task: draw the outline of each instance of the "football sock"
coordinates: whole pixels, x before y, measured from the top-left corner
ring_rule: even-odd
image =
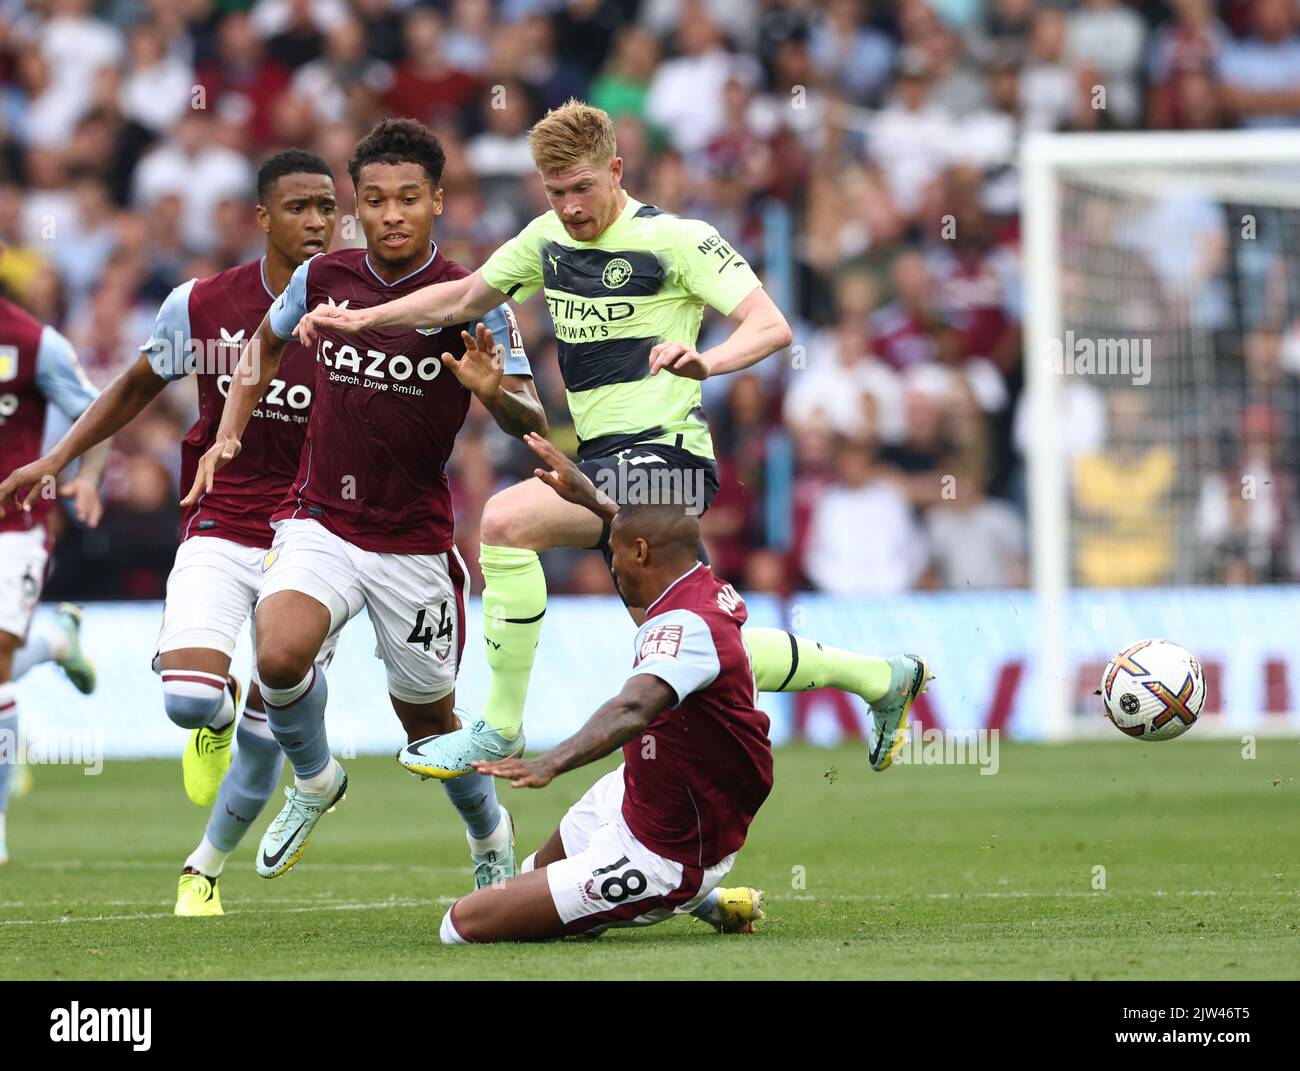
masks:
[[[221,853],[217,871],[193,861],[194,855],[186,862],[210,877],[216,877],[226,856],[236,848],[279,785],[284,765],[284,754],[265,722],[245,714],[236,730],[237,745],[230,767],[222,781],[206,829],[204,840],[196,854],[206,845],[213,851]]]
[[[205,834],[197,848],[187,857],[184,866],[189,869],[193,869],[212,880],[216,879],[220,876],[230,852],[216,847]]]
[[[12,672],[12,680],[17,681],[33,667],[45,662],[55,661],[65,653],[63,633],[55,626],[47,622],[34,622],[25,643],[14,653]]]
[[[263,683],[261,689],[271,731],[293,768],[298,786],[302,791],[318,794],[328,789],[329,781],[321,788],[306,788],[334,766],[327,737],[324,717],[328,694],[325,673],[314,665],[300,683],[285,689],[274,689]]]
[[[14,686],[10,681],[0,685],[0,816],[6,815],[10,790],[16,773],[19,755],[18,714]]]
[[[824,688],[837,688],[857,694],[869,702],[880,699],[888,692],[891,681],[891,667],[885,658],[864,655],[824,645],[779,629],[765,628],[742,628],[742,637],[748,648],[758,691],[787,692]]]
[[[223,708],[232,703],[224,677],[196,670],[164,669],[161,672],[165,709],[168,716],[178,727],[191,730],[207,726],[222,714]]]
[[[709,892],[696,908],[689,913],[695,917],[708,920],[719,921],[721,917],[717,907],[719,891],[715,888]]]
[[[454,906],[445,913],[440,926],[440,939],[442,944],[449,945],[463,945],[471,943],[461,936],[454,923],[452,913]]]
[[[446,795],[462,817],[470,835],[477,840],[487,839],[498,829],[502,817],[496,794],[494,777],[477,773],[471,773],[442,782]]]
[[[233,694],[227,686],[221,708],[209,723],[208,727],[215,732],[220,732],[224,730],[234,721],[237,713]]]
[[[546,580],[538,555],[532,550],[484,545],[480,549],[480,563],[485,583],[482,601],[484,634],[491,677],[483,718],[491,728],[508,738],[517,737],[521,731],[526,693],[546,607]]]

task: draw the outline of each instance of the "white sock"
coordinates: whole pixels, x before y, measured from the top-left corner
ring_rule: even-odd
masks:
[[[274,742],[275,738],[271,731],[266,716],[255,711],[251,711],[246,708],[243,714],[241,731],[250,733],[262,739]]]
[[[220,711],[207,726],[214,732],[221,732],[234,722],[236,712],[233,697],[228,687],[225,690],[223,703]]]
[[[205,835],[198,846],[185,861],[185,866],[197,870],[204,875],[212,879],[219,877],[226,861],[230,854],[215,847]]]
[[[327,766],[318,775],[305,779],[295,776],[295,785],[299,791],[313,795],[322,795],[332,786],[338,764],[332,756]]]
[[[493,832],[484,838],[477,838],[467,833],[472,849],[477,852],[489,850],[504,851],[509,845],[511,830],[511,825],[504,808],[501,808],[501,818]]]
[[[440,938],[442,943],[448,945],[466,945],[471,943],[462,936],[456,928],[452,920],[452,911],[449,907],[442,920],[440,927]]]
[[[523,860],[519,867],[519,873],[522,874],[530,872],[536,869],[536,857],[537,853],[533,852]]]
[[[711,919],[715,921],[720,921],[721,917],[717,909],[718,889],[710,891],[700,903],[690,912],[692,916],[703,919]]]

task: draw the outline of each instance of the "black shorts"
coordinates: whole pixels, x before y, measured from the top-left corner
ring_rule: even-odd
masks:
[[[633,444],[612,453],[579,460],[578,467],[597,487],[620,505],[667,502],[679,503],[698,516],[705,512],[717,494],[719,484],[717,463],[671,444]],[[602,550],[608,563],[610,557],[608,546],[609,528],[607,523],[595,548]],[[708,559],[702,543],[700,549],[701,560],[707,564]]]

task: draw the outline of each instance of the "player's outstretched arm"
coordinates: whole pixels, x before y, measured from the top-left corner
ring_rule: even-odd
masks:
[[[578,732],[554,748],[533,760],[510,759],[494,762],[474,761],[476,771],[510,780],[513,787],[543,787],[560,774],[600,759],[632,740],[641,733],[664,711],[676,704],[677,698],[672,688],[659,677],[640,672],[628,679],[619,695],[603,704]]]
[[[140,413],[167,384],[157,375],[146,356],[141,355],[134,364],[119,374],[79,416],[61,439],[46,455],[8,475],[0,485],[0,516],[4,515],[5,506],[17,495],[20,508],[27,509],[46,487],[53,488],[59,473],[83,455],[87,455],[77,476],[67,487],[76,504],[79,519],[89,523],[95,507],[87,499],[84,488],[90,484],[97,488],[112,448],[107,440]]]
[[[531,432],[545,434],[548,430],[548,422],[531,376],[504,375],[504,347],[496,342],[492,331],[480,321],[473,336],[467,331],[461,332],[466,351],[459,358],[445,351],[441,359],[462,385],[475,394],[502,429],[511,435],[522,436]]]
[[[547,468],[534,469],[534,476],[550,487],[563,499],[588,509],[604,521],[611,521],[619,509],[617,502],[599,490],[573,461],[540,434],[530,433],[523,436],[525,441]]]
[[[254,410],[278,371],[288,340],[279,338],[271,327],[269,312],[244,348],[234,372],[219,426],[212,445],[199,460],[193,484],[180,506],[187,507],[212,490],[215,473],[236,457],[240,451],[242,435]]]
[[[328,327],[332,332],[355,333],[368,328],[399,327],[418,329],[449,326],[476,319],[506,300],[507,295],[489,285],[478,270],[468,276],[428,286],[390,302],[364,309],[352,309],[339,306],[319,305],[300,319],[293,332],[303,346],[314,347],[319,328]]]
[[[665,342],[657,344],[651,351],[649,358],[651,375],[664,371],[687,378],[700,380],[745,369],[791,344],[792,332],[783,314],[763,289],[758,286],[734,308],[729,317],[737,326],[724,342],[702,353],[679,343]]]

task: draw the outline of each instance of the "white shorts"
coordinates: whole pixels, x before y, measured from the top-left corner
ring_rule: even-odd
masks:
[[[25,639],[44,584],[46,565],[48,560],[47,535],[43,525],[37,525],[27,531],[0,532],[0,631]]]
[[[566,857],[545,867],[554,903],[567,934],[599,931],[610,927],[648,925],[691,911],[725,878],[736,858],[735,852],[709,868],[687,866],[658,855],[638,841],[623,820],[622,805],[624,790],[623,765],[600,779],[561,819],[559,830]]]
[[[259,602],[279,591],[291,590],[311,596],[330,610],[332,636],[365,605],[376,636],[375,654],[386,666],[389,694],[408,703],[431,703],[453,692],[463,647],[465,606],[468,595],[468,571],[456,550],[435,554],[401,554],[363,551],[311,519],[290,519],[277,524],[272,548],[267,557]]]
[[[269,551],[214,536],[197,536],[184,541],[179,547],[168,580],[163,620],[157,648],[158,655],[175,650],[197,648],[220,651],[229,657],[233,654],[240,634],[247,621],[256,651],[256,635],[252,615],[263,579],[262,565]],[[337,634],[330,634],[316,661],[327,665],[337,642]],[[157,655],[154,668],[158,669]]]

